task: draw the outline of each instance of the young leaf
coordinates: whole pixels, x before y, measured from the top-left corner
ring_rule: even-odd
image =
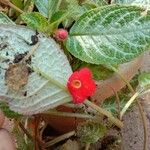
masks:
[[[150,8],[150,1],[148,0],[112,0],[113,3],[119,4],[132,5],[146,8]]]
[[[85,12],[83,7],[79,5],[77,0],[70,0],[72,1],[68,0],[70,1],[67,0],[68,4],[68,9],[66,10],[70,12],[70,16],[75,20]]]
[[[61,0],[49,0],[48,7],[48,19],[50,20],[53,14],[59,10],[59,7],[61,3]]]
[[[32,28],[42,32],[46,32],[48,29],[47,30],[48,24],[48,22],[46,18],[39,13],[37,12],[32,12],[30,13],[25,13],[21,15],[22,20],[26,23],[27,23],[28,26]]]
[[[48,6],[49,0],[33,0],[35,4],[39,11],[43,16],[48,18]]]
[[[46,17],[50,20],[52,15],[56,12],[57,12],[61,3],[61,0],[34,0],[34,2],[39,11],[42,15]]]
[[[101,124],[92,122],[90,122],[88,123],[79,125],[77,129],[77,136],[81,139],[79,140],[83,143],[95,143],[101,138],[105,135],[107,130],[105,126]]]
[[[82,60],[90,63],[99,64],[106,64],[104,65],[113,64],[119,64],[127,62],[133,59],[138,56],[143,52],[147,50],[150,46],[150,13],[148,10],[147,15],[142,15],[143,9],[133,6],[115,6],[107,6],[95,9],[92,10],[82,15],[79,19],[73,26],[70,31],[70,36],[67,41],[66,44],[67,49],[76,57]]]
[[[8,16],[1,12],[0,13],[0,24],[15,24]]]
[[[0,45],[6,45],[2,47],[0,53],[0,96],[4,97],[8,102],[11,110],[23,114],[29,115],[34,114],[45,111],[51,108],[57,107],[57,106],[67,102],[71,101],[71,95],[67,92],[66,88],[66,84],[69,77],[72,73],[72,71],[68,61],[66,57],[59,47],[52,38],[47,38],[41,34],[36,35],[35,31],[29,29],[24,27],[18,26],[0,25]],[[5,74],[10,64],[14,63],[14,60],[17,58],[18,54],[24,55],[33,49],[33,37],[37,36],[39,43],[39,45],[30,59],[28,63],[31,69],[33,69],[30,73],[28,77],[28,83],[22,88],[18,92],[8,88],[6,84],[5,78]]]
[[[139,75],[138,79],[140,87],[145,89],[150,88],[150,72],[144,72],[146,73],[141,73],[143,74]]]

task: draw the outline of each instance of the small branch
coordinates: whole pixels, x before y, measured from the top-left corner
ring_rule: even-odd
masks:
[[[19,126],[22,130],[33,143],[34,140],[32,136],[31,136],[29,132],[25,129],[21,122],[19,122]]]
[[[30,133],[25,129],[21,122],[19,122],[19,126],[22,130],[33,143],[35,141],[34,137],[32,137]],[[40,141],[37,137],[36,140],[41,144],[39,145],[43,145],[42,141]]]
[[[72,132],[69,132],[63,135],[59,136],[56,138],[46,143],[45,143],[44,147],[46,148],[51,146],[57,143],[66,139],[70,138],[70,137],[75,135],[75,131],[70,131]]]
[[[123,123],[118,119],[114,117],[111,113],[104,109],[103,109],[100,107],[96,105],[88,100],[87,100],[83,103],[95,110],[101,114],[102,114],[108,117],[110,121],[116,125],[117,127],[122,128],[123,127]]]

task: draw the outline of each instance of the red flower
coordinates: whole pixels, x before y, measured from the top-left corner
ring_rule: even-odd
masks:
[[[64,29],[57,29],[54,33],[54,38],[59,41],[63,41],[67,39],[68,35],[68,31]]]
[[[93,79],[92,81],[92,75],[91,71],[88,68],[84,68],[82,69],[78,72],[79,71],[75,71],[69,78],[67,85],[68,89],[70,92],[73,98],[73,102],[77,104],[77,103],[81,103],[87,98],[90,96],[92,96],[96,89],[96,85],[94,81]]]

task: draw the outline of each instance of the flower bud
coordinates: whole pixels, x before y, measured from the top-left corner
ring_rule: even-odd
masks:
[[[63,41],[67,39],[68,35],[68,31],[64,29],[57,29],[54,33],[54,38],[59,41]]]

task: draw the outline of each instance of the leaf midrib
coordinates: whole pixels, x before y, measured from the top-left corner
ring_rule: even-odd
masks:
[[[109,31],[108,35],[107,32],[103,33],[99,33],[95,32],[91,33],[92,32],[88,33],[70,33],[69,37],[70,36],[99,36],[114,35],[118,35],[120,32],[120,35],[131,33],[136,33],[144,31],[142,30],[147,30],[145,31],[150,30],[150,27],[149,26],[145,28],[141,27],[143,28],[139,28],[135,30],[131,29],[132,30],[126,30],[126,32],[121,32],[123,31],[119,32],[115,32]],[[116,30],[118,31],[117,28]]]

